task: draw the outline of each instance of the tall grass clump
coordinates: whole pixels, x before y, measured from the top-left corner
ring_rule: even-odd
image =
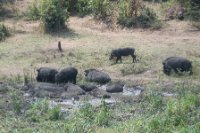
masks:
[[[33,82],[33,78],[34,80],[33,75],[33,74],[32,70],[30,70],[24,69],[23,72],[23,83],[26,84]]]
[[[20,90],[18,90],[14,88],[10,88],[10,95],[9,93],[10,99],[10,104],[13,111],[14,112],[17,114],[20,114],[23,108],[24,101],[23,96]]]
[[[5,25],[1,24],[0,25],[0,41],[5,40],[5,38],[9,36],[10,34],[8,29]]]
[[[110,116],[110,112],[107,106],[103,100],[99,108],[98,106],[97,108],[88,103],[84,104],[84,106],[79,109],[74,115],[67,119],[67,122],[65,126],[66,127],[65,131],[69,133],[90,132],[94,131],[95,127],[101,126],[99,127],[104,127],[108,126],[109,122],[111,118]]]
[[[55,106],[50,108],[49,105],[49,100],[45,98],[45,99],[39,101],[32,104],[30,108],[26,111],[26,117],[29,121],[34,122],[40,122],[45,120],[49,120],[53,121],[62,119],[61,107],[59,106]]]

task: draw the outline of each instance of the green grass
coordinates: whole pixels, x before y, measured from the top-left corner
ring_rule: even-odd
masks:
[[[178,95],[175,97],[165,97],[161,96],[162,88],[157,86],[154,84],[147,86],[141,100],[137,102],[129,104],[130,103],[120,103],[115,106],[115,108],[111,108],[102,101],[101,106],[97,108],[87,103],[79,109],[74,111],[70,116],[64,119],[63,118],[60,111],[60,107],[57,106],[53,108],[48,108],[48,98],[29,105],[24,104],[24,102],[21,97],[11,90],[7,93],[7,96],[11,96],[13,100],[6,105],[11,107],[10,108],[0,108],[1,115],[0,128],[1,133],[2,132],[62,132],[79,133],[84,132],[88,133],[89,132],[117,132],[121,133],[128,132],[153,133],[157,133],[162,132],[166,133],[171,132],[185,132],[198,133],[200,126],[200,113],[199,109],[200,105],[200,93],[199,86],[193,86],[190,84],[182,84],[184,83],[175,85],[175,91]],[[9,105],[18,105],[20,103],[26,111],[19,113],[18,107]],[[18,111],[16,113],[16,108]],[[2,103],[0,103],[2,107]]]

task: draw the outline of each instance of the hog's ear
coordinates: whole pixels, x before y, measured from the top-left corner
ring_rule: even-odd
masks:
[[[87,76],[88,72],[88,70],[85,70],[84,73],[85,76]]]
[[[164,62],[161,63],[165,66],[166,63]]]

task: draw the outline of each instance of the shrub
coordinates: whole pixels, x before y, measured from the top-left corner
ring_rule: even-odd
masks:
[[[190,10],[188,13],[188,16],[190,20],[199,21],[200,21],[200,10],[192,10],[194,9]]]
[[[26,15],[29,20],[38,20],[40,17],[39,4],[40,3],[36,0],[35,0],[31,6],[30,5],[27,11]]]
[[[96,115],[95,121],[97,125],[102,126],[108,126],[109,121],[110,117],[110,113],[107,106],[106,105],[105,101],[101,101],[101,104],[100,109],[99,109],[97,114]]]
[[[118,17],[118,24],[122,25],[123,27],[134,28],[147,28],[151,27],[152,22],[149,16],[148,16],[144,14],[139,15],[141,16],[135,17]]]
[[[61,107],[60,106],[57,106],[53,107],[53,108],[49,110],[48,115],[50,120],[59,120],[60,119],[62,115],[61,114]]]
[[[92,12],[92,8],[91,3],[93,3],[89,0],[78,0],[77,4],[76,5],[78,15],[83,16],[84,16]]]
[[[188,19],[196,21],[200,21],[200,1],[198,0],[175,0],[178,2],[183,6],[186,8],[186,15],[185,15]]]
[[[136,2],[138,0],[132,0],[128,1],[121,1],[119,5],[119,9],[120,9],[118,20],[118,24],[122,25],[122,26],[130,28],[130,27],[137,28],[148,28],[152,27],[153,29],[157,29],[161,28],[161,24],[159,20],[158,20],[156,15],[152,9],[144,7],[141,2]],[[135,5],[134,3],[135,2]]]
[[[110,11],[109,10],[110,4],[109,0],[92,0],[91,5],[92,11],[94,15],[94,17],[100,19],[105,19],[108,15],[109,17]]]
[[[4,40],[4,39],[10,35],[8,28],[4,25],[2,24],[0,24],[0,41]]]
[[[69,4],[68,9],[69,12],[73,14],[73,13],[77,13],[77,5],[79,0],[68,0],[69,3],[67,4]]]
[[[119,9],[119,16],[123,18],[124,17],[128,17],[128,10],[129,4],[126,0],[124,1],[125,0],[120,0],[119,5],[118,3]]]
[[[157,21],[157,19],[156,14],[153,12],[154,11],[149,8],[145,8],[144,11],[143,9],[140,15],[140,16],[137,17],[137,19],[139,27],[146,28],[152,27],[150,26],[155,22],[153,21]]]
[[[60,30],[64,28],[65,28],[65,22],[68,18],[69,16],[68,11],[69,1],[67,0],[36,0],[33,4],[28,10],[27,13],[27,17],[32,20],[36,20],[39,19],[42,21],[42,25],[44,29],[45,32],[52,32]]]
[[[32,104],[31,108],[28,110],[27,109],[26,116],[27,117],[33,122],[37,122],[41,120],[44,116],[44,115],[48,113],[49,106],[48,108],[49,103],[47,99],[43,99],[45,100],[39,101],[37,102]]]
[[[11,90],[10,97],[11,99],[10,103],[12,108],[14,112],[18,114],[21,113],[21,112],[23,105],[23,101],[24,103],[23,98],[23,97],[20,91],[14,88],[10,88]]]
[[[125,0],[120,0],[119,5],[119,10],[120,8],[119,13],[119,15],[125,17],[137,17],[139,12],[143,6],[140,0],[127,0],[123,1]]]
[[[46,32],[57,31],[62,29],[65,28],[65,22],[68,18],[67,3],[65,0],[62,1],[58,0],[41,0],[41,17],[42,23]]]

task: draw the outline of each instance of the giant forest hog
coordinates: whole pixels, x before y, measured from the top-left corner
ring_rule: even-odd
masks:
[[[55,83],[55,75],[59,72],[55,69],[46,67],[42,67],[38,69],[37,70],[38,73],[36,79],[38,82],[44,82]]]
[[[55,79],[56,83],[66,83],[70,82],[76,84],[76,79],[78,72],[78,70],[77,69],[73,67],[71,67],[63,69],[55,75]]]
[[[122,56],[127,56],[131,55],[131,56],[133,60],[132,62],[134,62],[132,63],[136,62],[136,60],[135,49],[133,48],[121,48],[117,49],[112,50],[112,52],[111,52],[109,60],[111,60],[116,57],[116,63],[117,63],[119,59],[121,63],[122,61]]]
[[[110,81],[111,81],[111,79],[109,75],[105,73],[95,69],[87,69],[89,70],[85,70],[86,81],[87,80],[93,82],[98,82],[96,83],[104,84]]]
[[[171,57],[167,58],[167,59],[163,61],[163,70],[165,74],[170,75],[170,74],[172,70],[176,73],[180,72],[178,71],[183,72],[190,72],[190,76],[192,73],[192,65],[191,61],[188,60],[184,58],[180,57]]]

